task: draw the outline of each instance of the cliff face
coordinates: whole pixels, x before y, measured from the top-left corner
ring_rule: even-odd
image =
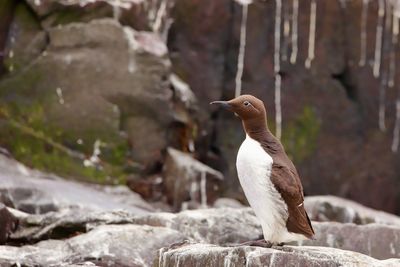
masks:
[[[170,146],[193,154],[200,160],[225,174],[225,194],[241,197],[234,164],[236,151],[245,135],[237,118],[220,110],[213,110],[208,104],[211,100],[234,98],[235,91],[260,97],[266,102],[270,129],[278,133],[302,177],[306,194],[334,194],[357,200],[369,206],[399,213],[400,178],[398,143],[400,108],[398,78],[398,19],[393,1],[300,1],[294,0],[256,1],[247,7],[229,0],[175,1],[66,1],[7,1],[1,6],[0,35],[3,68],[0,84],[0,145],[7,148],[19,159],[30,165],[67,175],[106,180],[115,176],[123,180],[132,175],[143,177],[159,172],[163,166],[166,148]],[[174,73],[190,86],[196,99],[185,84],[173,78]],[[84,160],[89,167],[81,167]]]
[[[358,200],[368,205],[394,211],[398,209],[398,170],[399,156],[397,152],[396,129],[396,102],[399,94],[396,67],[398,56],[397,33],[398,19],[393,16],[395,10],[385,1],[383,10],[384,14],[379,20],[379,1],[370,1],[368,5],[363,1],[301,1],[297,11],[293,6],[296,1],[282,1],[281,8],[272,1],[252,3],[248,8],[246,39],[241,92],[259,96],[266,102],[270,128],[277,129],[276,110],[281,110],[282,139],[288,152],[298,167],[304,182],[306,193],[337,194]],[[171,29],[169,46],[174,69],[189,83],[206,111],[209,100],[222,98],[234,97],[242,14],[242,7],[231,1],[219,1],[199,2],[177,1],[174,15],[176,19]],[[218,112],[215,116],[215,138],[211,142],[223,159],[220,167],[231,177],[235,176],[235,153],[243,136],[240,123],[229,114]],[[310,29],[312,22],[312,3],[316,4],[315,33]],[[276,103],[276,82],[281,77],[280,102]],[[276,53],[280,53],[278,75],[274,76],[277,69]],[[280,23],[281,29],[278,37],[275,26]],[[199,24],[199,19],[188,19],[201,17],[205,21]],[[297,22],[293,17],[298,12]],[[276,40],[280,47],[274,47]]]

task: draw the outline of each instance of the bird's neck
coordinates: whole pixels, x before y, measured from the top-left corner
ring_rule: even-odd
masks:
[[[255,119],[245,120],[242,121],[244,130],[249,137],[259,142],[267,152],[271,153],[275,153],[282,149],[279,141],[271,132],[268,127],[266,118],[253,118]]]
[[[252,119],[242,120],[243,127],[247,135],[254,139],[258,141],[262,141],[260,140],[263,139],[267,138],[270,132],[268,128],[266,119],[264,118],[254,118]]]

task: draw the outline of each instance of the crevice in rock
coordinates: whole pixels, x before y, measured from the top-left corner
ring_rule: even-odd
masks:
[[[340,23],[342,35],[343,59],[343,67],[341,71],[337,73],[331,73],[331,77],[336,80],[342,85],[345,90],[348,97],[352,102],[357,102],[358,98],[357,89],[353,82],[351,77],[351,73],[349,65],[349,61],[350,61],[353,55],[351,55],[350,47],[348,38],[349,36],[348,31],[348,27],[349,23],[348,18],[349,14],[347,14],[347,9],[343,7],[342,3],[338,3],[340,6],[340,11],[341,19],[342,23]]]
[[[349,72],[348,66],[344,66],[346,67],[341,71],[343,72],[332,74],[331,76],[332,78],[340,83],[346,92],[347,95],[350,100],[354,102],[357,102],[358,98],[357,91],[357,89],[352,82],[351,79],[350,70]]]

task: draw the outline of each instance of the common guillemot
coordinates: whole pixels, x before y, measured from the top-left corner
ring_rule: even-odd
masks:
[[[210,103],[220,105],[233,112],[241,118],[246,137],[238,151],[236,164],[239,180],[248,201],[260,222],[263,230],[264,239],[245,243],[248,245],[272,246],[271,245],[314,238],[314,232],[309,218],[304,207],[304,199],[303,190],[300,178],[294,165],[287,155],[280,141],[268,130],[266,109],[262,101],[251,95],[242,95],[229,101],[215,101]]]

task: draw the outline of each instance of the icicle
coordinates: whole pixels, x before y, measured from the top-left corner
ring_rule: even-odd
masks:
[[[128,43],[129,55],[128,72],[131,73],[135,72],[136,68],[135,61],[133,55],[134,51],[138,49],[138,44],[136,40],[135,41],[134,33],[129,27],[125,27],[123,28],[124,30],[125,38],[127,39]]]
[[[149,22],[151,22],[155,21],[156,17],[157,9],[157,0],[152,0],[150,1],[146,1],[144,2],[147,7],[147,17]],[[151,3],[148,3],[149,2]]]
[[[281,86],[280,65],[280,49],[281,23],[282,1],[280,0],[276,0],[275,26],[274,33],[274,63],[275,85],[275,112],[276,132],[276,136],[279,140],[281,138],[282,128],[282,124],[281,101]]]
[[[384,77],[381,83],[379,93],[379,129],[382,131],[386,131],[385,118],[385,111],[386,93],[387,79],[388,78]]]
[[[388,84],[388,73],[384,72],[382,72],[381,84],[379,94],[379,127],[381,131],[386,131],[386,122],[385,124],[386,118],[385,119],[386,114],[386,92]],[[383,4],[387,3],[386,4],[386,8],[383,13],[383,14],[387,13],[385,24],[386,28],[385,32],[389,33],[390,31],[391,33],[391,20],[392,16],[389,14],[393,13],[391,11],[391,5],[385,1]],[[385,46],[383,49],[381,46],[380,52],[379,61],[380,63],[382,51],[381,50],[390,47],[391,51],[393,50],[393,46],[392,45],[391,47],[389,42],[385,42]],[[375,73],[376,77],[378,77],[381,71],[378,69],[377,73]],[[389,75],[390,73],[390,64],[389,66]],[[383,41],[381,39],[381,44]]]
[[[305,66],[306,68],[310,68],[311,67],[311,63],[315,56],[315,45],[316,25],[316,11],[317,7],[316,0],[312,0],[311,4],[310,15],[310,22],[309,35],[309,39],[308,56],[305,62]]]
[[[360,57],[359,66],[365,66],[366,62],[367,41],[367,28],[368,12],[369,0],[363,0],[362,10],[361,21],[361,35],[360,44],[361,42],[360,49]]]
[[[9,66],[8,70],[10,71],[8,72],[13,72],[14,70],[14,65],[12,62]],[[12,50],[10,50],[8,56],[11,60],[14,56],[14,51]]]
[[[62,90],[61,88],[57,88],[56,91],[57,95],[59,99],[59,102],[62,106],[65,102],[63,96]]]
[[[115,3],[112,4],[113,8],[113,17],[115,20],[119,20],[120,18],[121,13],[120,4],[120,0],[115,0]]]
[[[399,144],[400,126],[400,100],[399,98],[396,102],[396,117],[394,130],[393,135],[392,147],[391,148],[394,153],[396,153],[398,150]]]
[[[394,12],[393,15],[392,34],[392,44],[390,57],[389,76],[389,80],[388,85],[390,88],[394,87],[395,82],[394,81],[396,69],[396,47],[398,42],[399,28],[399,17],[397,17]]]
[[[298,14],[299,4],[299,0],[293,0],[292,22],[292,33],[291,37],[292,45],[292,49],[290,59],[291,64],[295,64],[297,59],[298,47]]]
[[[152,27],[153,32],[160,32],[160,31],[162,24],[162,19],[165,17],[167,9],[167,0],[162,0],[162,1],[158,10],[156,13],[156,16],[153,24]]]
[[[287,61],[288,55],[288,48],[290,36],[290,23],[289,8],[288,6],[284,6],[284,13],[283,32],[283,42],[282,55],[282,59],[283,61]]]
[[[206,181],[206,172],[204,171],[202,172],[201,173],[200,190],[201,194],[201,198],[200,200],[202,209],[207,207],[207,195],[206,186],[207,188]]]
[[[275,119],[276,123],[276,136],[279,140],[281,138],[282,132],[282,120],[281,101],[281,76],[280,74],[276,74],[275,79],[275,109],[276,115]]]
[[[383,21],[385,13],[385,5],[384,0],[379,0],[378,18],[378,22],[377,26],[376,35],[375,54],[374,58],[373,73],[374,77],[379,77],[380,71],[381,58],[382,48],[383,28]]]
[[[235,97],[239,96],[241,94],[242,84],[242,79],[244,64],[245,49],[246,43],[246,36],[247,20],[248,8],[248,4],[244,3],[243,5],[242,3],[242,14],[240,32],[240,45],[239,49],[237,67],[237,71],[235,81]]]

